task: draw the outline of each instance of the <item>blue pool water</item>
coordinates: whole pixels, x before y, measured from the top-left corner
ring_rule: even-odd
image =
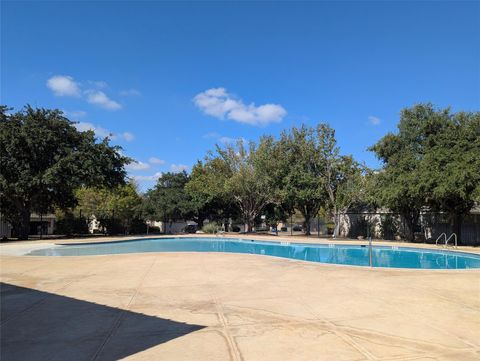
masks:
[[[255,254],[272,256],[314,262],[359,266],[369,266],[369,251],[368,246],[352,245],[313,245],[294,243],[283,243],[243,240],[223,238],[172,238],[142,239],[127,241],[62,245],[33,251],[27,254],[37,256],[73,256],[98,255],[155,252],[221,252]],[[436,249],[427,249],[400,247],[374,246],[372,252],[372,267],[410,268],[423,269],[457,269],[480,268],[480,255]]]

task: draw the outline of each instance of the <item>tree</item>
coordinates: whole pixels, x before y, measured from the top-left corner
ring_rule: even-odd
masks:
[[[473,206],[480,188],[480,112],[472,113],[462,112],[453,114],[447,109],[440,112],[442,116],[438,116],[433,119],[431,127],[436,131],[425,134],[426,149],[421,164],[421,178],[426,197],[426,203],[432,210],[446,212],[449,216],[450,221],[453,230],[461,241],[461,226],[464,216],[469,213]]]
[[[192,210],[189,198],[185,190],[185,186],[189,179],[187,174],[184,170],[183,172],[175,173],[170,172],[162,174],[154,188],[146,192],[142,208],[143,217],[162,221],[165,227],[164,231],[167,233],[166,225],[169,224],[170,228],[173,222],[180,220],[187,219],[190,215]]]
[[[274,151],[274,142],[272,137],[262,137],[258,145],[250,141],[247,149],[243,141],[239,140],[235,146],[229,144],[224,148],[217,147],[218,156],[224,163],[228,170],[229,176],[225,183],[225,190],[231,195],[238,206],[245,225],[245,232],[250,232],[255,219],[266,205],[275,201],[275,185],[270,171],[274,166],[274,162],[272,162]]]
[[[436,109],[430,104],[420,104],[402,110],[397,134],[389,133],[376,144],[370,148],[385,165],[376,177],[376,196],[381,204],[401,214],[406,221],[407,227],[406,238],[412,241],[414,237],[413,233],[423,207],[428,207],[433,210],[449,213],[453,227],[459,236],[462,216],[471,210],[480,184],[480,121],[479,113],[462,113],[452,114],[449,109]]]
[[[78,217],[81,214],[88,217],[94,216],[101,226],[107,229],[109,234],[121,231],[128,234],[131,230],[133,221],[138,220],[142,199],[138,193],[136,183],[130,182],[126,184],[118,186],[112,189],[87,187],[77,189],[76,194],[78,204],[75,208],[75,212]]]
[[[200,228],[203,227],[203,223],[205,219],[222,221],[227,225],[228,219],[237,213],[233,205],[234,201],[230,194],[226,191],[225,185],[226,181],[230,175],[230,171],[225,162],[218,158],[207,156],[204,162],[198,161],[193,167],[188,182],[185,187],[186,192],[190,198],[190,206],[192,210],[192,217],[197,223]]]
[[[318,141],[318,152],[320,159],[318,163],[321,170],[320,175],[323,180],[328,197],[328,208],[332,211],[335,226],[333,236],[338,237],[339,227],[338,213],[347,211],[353,203],[357,203],[364,202],[367,189],[366,184],[366,172],[369,170],[354,160],[352,156],[341,156],[340,151],[335,138],[335,131],[327,124],[319,124],[316,129],[316,134]]]
[[[82,186],[101,185],[112,187],[124,183],[125,175],[124,165],[130,160],[121,155],[119,147],[109,145],[108,137],[98,143],[92,131],[80,132],[75,128],[74,123],[68,120],[60,110],[35,109],[27,105],[23,110],[10,115],[6,107],[1,107],[0,126],[0,195],[1,211],[17,232],[20,239],[28,239],[30,214],[35,209],[39,208],[50,211],[55,207],[65,208],[75,206],[74,190]]]
[[[278,180],[280,184],[282,200],[283,204],[292,204],[303,215],[305,222],[305,232],[307,236],[311,234],[310,227],[311,219],[317,215],[320,209],[327,201],[325,187],[325,180],[323,172],[325,166],[320,155],[319,140],[316,136],[314,129],[302,125],[300,128],[293,127],[290,132],[283,132],[280,140],[277,145],[277,156],[279,173]]]

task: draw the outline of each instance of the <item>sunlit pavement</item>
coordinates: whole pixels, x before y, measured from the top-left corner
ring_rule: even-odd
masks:
[[[378,269],[320,264],[255,255],[196,253],[159,253],[124,255],[72,257],[31,257],[13,256],[13,250],[40,246],[36,242],[2,245],[1,268],[1,360],[235,360],[253,361],[274,360],[478,360],[480,356],[480,270],[412,270]]]

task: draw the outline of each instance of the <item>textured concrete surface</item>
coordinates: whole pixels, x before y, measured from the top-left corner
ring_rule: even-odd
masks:
[[[1,360],[213,360],[226,361],[309,360],[459,360],[464,361],[480,359],[480,270],[449,271],[380,269],[327,265],[253,255],[178,253],[75,257],[31,257],[7,256],[0,256],[1,304]]]

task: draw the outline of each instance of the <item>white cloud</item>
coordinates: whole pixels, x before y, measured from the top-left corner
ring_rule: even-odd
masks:
[[[377,117],[373,116],[369,116],[368,119],[370,123],[370,124],[375,125],[375,126],[380,124],[381,123],[381,119]]]
[[[124,90],[123,90],[118,93],[122,96],[140,96],[141,94],[141,92],[136,89],[132,88]]]
[[[77,129],[82,132],[92,130],[98,138],[103,138],[108,137],[113,140],[124,140],[128,142],[132,141],[134,139],[134,135],[129,132],[125,132],[117,134],[110,131],[102,127],[89,122],[79,122],[74,125]]]
[[[150,167],[150,165],[146,163],[139,161],[137,162],[133,162],[125,166],[126,169],[134,171],[145,170],[149,169]]]
[[[248,105],[244,104],[242,100],[236,98],[227,92],[225,88],[212,88],[196,95],[193,100],[197,107],[206,114],[221,119],[227,119],[251,125],[257,125],[264,126],[270,123],[278,123],[286,116],[287,112],[281,105],[273,104],[266,104],[257,106],[253,103]]]
[[[165,163],[165,160],[160,159],[155,157],[150,157],[148,161],[150,164],[161,165]]]
[[[82,84],[75,81],[73,77],[64,75],[55,75],[47,80],[47,87],[53,91],[56,96],[72,96],[84,98],[87,102],[104,108],[110,110],[117,110],[122,108],[122,105],[116,101],[109,98],[104,92],[100,90],[108,87],[107,83],[103,81],[87,81]],[[85,88],[89,87],[88,89],[84,90],[82,95],[81,87]]]
[[[47,87],[53,91],[56,96],[69,96],[80,97],[81,93],[80,88],[77,82],[75,82],[74,78],[70,76],[61,75],[53,76],[47,80]]]
[[[174,173],[180,173],[180,172],[188,170],[188,166],[183,164],[172,164],[170,167],[170,171]]]
[[[97,90],[90,90],[92,89],[85,91],[87,98],[87,102],[94,104],[109,110],[117,110],[122,108],[121,104],[115,101],[110,99],[104,92]]]
[[[134,175],[131,177],[137,181],[155,181],[162,176],[162,172],[156,172],[155,174],[151,175]]]
[[[133,134],[130,132],[123,132],[121,135],[123,138],[124,139],[128,142],[133,141],[135,138],[134,134]]]
[[[75,126],[79,131],[84,132],[90,130],[94,132],[97,137],[102,138],[109,137],[114,140],[115,136],[112,132],[111,132],[104,128],[93,124],[88,122],[80,122],[75,124]]]
[[[242,143],[247,143],[246,139],[242,137],[237,138],[227,137],[225,136],[223,136],[219,138],[218,137],[218,141],[223,144],[234,144],[241,140],[244,142]]]
[[[64,113],[67,117],[80,118],[81,118],[87,115],[87,112],[79,110],[77,111],[64,111]]]
[[[234,137],[223,136],[220,134],[216,132],[210,132],[204,135],[203,134],[203,138],[210,139],[214,139],[218,141],[219,143],[226,144],[236,143],[237,141],[241,139],[245,143],[247,142],[245,138],[241,137],[233,138]]]
[[[108,88],[108,83],[104,81],[88,81],[88,83],[99,89],[103,89]]]

